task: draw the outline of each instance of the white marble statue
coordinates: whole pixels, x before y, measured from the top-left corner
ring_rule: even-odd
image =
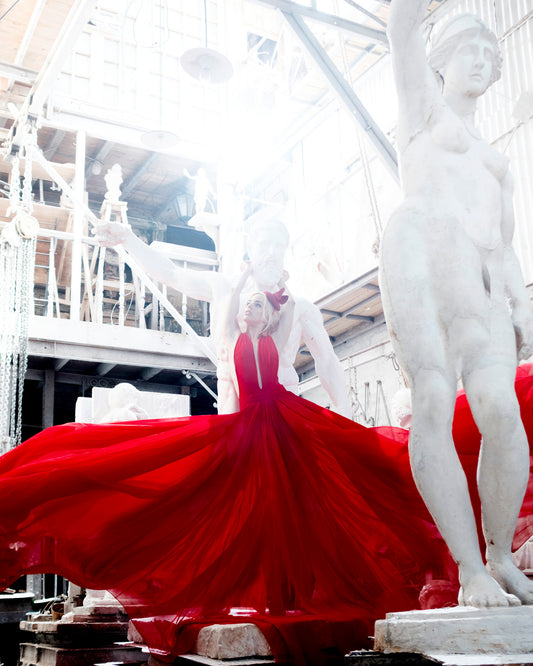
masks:
[[[514,566],[510,548],[529,473],[529,450],[513,386],[517,362],[533,352],[533,312],[511,242],[514,229],[511,180],[507,158],[482,139],[473,122],[477,100],[500,75],[501,59],[495,35],[474,15],[458,15],[446,24],[435,38],[428,58],[420,27],[429,1],[425,0],[392,0],[388,30],[399,103],[398,145],[402,183],[405,199],[388,223],[382,241],[381,284],[387,321],[394,348],[412,389],[413,414],[410,435],[410,456],[415,481],[459,568],[460,603],[479,607],[533,604],[533,584]],[[478,473],[487,564],[483,563],[467,484],[453,444],[451,430],[458,376],[462,379],[473,414],[483,437]]]
[[[116,163],[107,172],[104,178],[107,190],[104,198],[109,201],[118,202],[121,195],[120,187],[123,181],[122,170],[120,164]]]
[[[210,302],[211,334],[216,347],[218,362],[218,413],[232,413],[238,411],[238,399],[232,369],[231,351],[226,345],[222,331],[224,316],[235,280],[225,274],[205,270],[199,271],[178,267],[167,258],[142,242],[126,226],[113,223],[102,223],[94,230],[101,244],[110,246],[122,243],[125,249],[132,254],[151,278],[172,287],[195,299]],[[320,312],[316,306],[304,298],[295,298],[295,308],[291,332],[287,341],[280,353],[278,379],[287,389],[297,392],[298,377],[293,365],[301,341],[305,342],[314,359],[317,375],[332,401],[332,408],[340,414],[350,417],[350,406],[344,373],[326,332]],[[289,236],[285,227],[279,220],[263,220],[255,223],[250,231],[247,249],[252,268],[252,275],[242,294],[241,301],[243,305],[250,294],[256,291],[277,291],[284,272],[284,256],[288,246]]]
[[[209,196],[214,197],[214,192],[208,177],[204,168],[200,167],[195,176],[192,176],[187,169],[184,169],[184,173],[187,177],[195,182],[194,192],[195,214],[199,214],[205,211],[208,202],[212,211],[214,208]]]

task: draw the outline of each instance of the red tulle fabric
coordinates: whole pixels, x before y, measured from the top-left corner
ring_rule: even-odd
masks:
[[[413,483],[407,454],[407,432],[398,428],[368,429],[286,391],[277,381],[278,355],[272,339],[260,338],[258,352],[262,388],[250,338],[241,334],[235,347],[235,365],[239,384],[241,411],[234,414],[94,425],[70,424],[49,428],[0,458],[0,589],[26,573],[55,572],[86,588],[110,590],[124,605],[151,649],[163,659],[190,650],[199,627],[206,623],[253,621],[265,632],[278,660],[290,654],[296,663],[320,663],[320,655],[368,646],[374,620],[388,612],[419,607],[419,592],[430,579],[445,581],[445,598],[456,599],[456,568]],[[458,398],[454,435],[473,488],[480,438],[463,395]],[[532,402],[533,380],[527,367],[516,380],[528,435],[533,436]],[[516,546],[531,535],[532,487],[528,490],[516,537]]]

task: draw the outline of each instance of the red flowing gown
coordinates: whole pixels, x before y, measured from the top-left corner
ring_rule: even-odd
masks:
[[[278,355],[271,337],[259,339],[258,358],[262,383],[260,387],[252,342],[245,333],[238,338],[234,354],[240,397],[239,413],[94,425],[73,423],[49,428],[0,458],[0,590],[24,574],[53,572],[89,589],[108,589],[123,604],[154,653],[169,660],[191,647],[199,626],[215,622],[255,622],[266,634],[278,660],[291,655],[296,663],[320,663],[320,648],[354,649],[367,646],[374,622],[387,612],[419,607],[419,590],[431,579],[456,582],[456,568],[415,487],[410,470],[407,451],[408,432],[398,428],[366,428],[286,391],[277,381]],[[459,452],[470,480],[474,478],[480,438],[465,401],[459,398],[454,429]],[[530,516],[532,492],[528,491],[517,533],[517,545],[532,533]],[[533,378],[524,372],[521,403],[527,407],[526,426],[530,431]]]

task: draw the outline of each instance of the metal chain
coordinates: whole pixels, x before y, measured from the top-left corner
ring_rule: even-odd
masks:
[[[17,155],[14,159],[12,164],[12,168],[10,186],[9,190],[10,208],[13,212],[17,208],[21,200],[20,177],[20,165],[19,156]]]
[[[29,216],[33,210],[32,193],[32,168],[33,148],[36,138],[33,133],[29,133],[25,151],[24,183],[21,188],[19,156],[15,157],[12,168],[10,192],[10,213],[14,216],[11,222],[0,235],[0,331],[0,454],[21,443],[22,431],[22,401],[25,375],[27,367],[28,330],[29,319],[33,306],[33,292],[36,240],[36,234],[27,234],[28,226],[21,231],[20,224],[24,216]]]
[[[23,209],[29,214],[31,214],[33,210],[32,189],[32,171],[33,149],[33,134],[29,134],[29,141],[25,148],[25,165],[24,180],[21,199]]]

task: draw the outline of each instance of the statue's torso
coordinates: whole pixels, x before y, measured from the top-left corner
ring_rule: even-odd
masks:
[[[508,159],[483,140],[470,134],[461,120],[449,110],[436,122],[413,135],[400,157],[403,184],[406,195],[406,206],[415,204],[418,209],[426,210],[429,218],[444,221],[450,218],[459,223],[476,247],[486,250],[495,250],[501,243],[502,182],[508,171]]]

